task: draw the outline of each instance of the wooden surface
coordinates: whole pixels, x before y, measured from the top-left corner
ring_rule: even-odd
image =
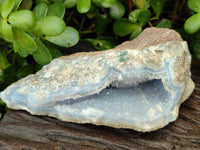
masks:
[[[19,111],[11,110],[6,113],[3,119],[0,123],[0,150],[103,150],[125,150],[134,149],[138,150],[153,149],[157,150],[159,149],[168,150],[173,149],[177,150],[182,149],[195,150],[200,150],[200,66],[193,66],[192,69],[193,75],[193,79],[196,85],[196,87],[193,93],[187,101],[182,104],[179,117],[175,122],[171,123],[164,128],[150,133],[140,133],[132,130],[124,129],[118,129],[102,126],[98,126],[87,124],[78,124],[63,122],[49,117],[33,116],[24,111]]]

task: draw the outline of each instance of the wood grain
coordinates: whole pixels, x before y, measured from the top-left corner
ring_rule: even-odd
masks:
[[[124,129],[116,129],[104,126],[97,126],[89,124],[79,124],[63,122],[53,118],[41,116],[33,116],[24,111],[19,111],[11,110],[6,113],[3,119],[0,123],[0,150],[131,150],[144,150],[148,149],[153,150],[171,150],[169,149],[180,150],[184,149],[193,150],[200,150],[200,66],[192,66],[192,71],[193,73],[192,77],[196,85],[196,87],[193,93],[187,101],[182,104],[179,117],[176,121],[171,123],[166,127],[150,133],[140,133],[132,130]]]

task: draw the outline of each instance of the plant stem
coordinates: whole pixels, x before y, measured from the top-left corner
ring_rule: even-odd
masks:
[[[86,18],[85,15],[82,19],[79,30],[80,33],[82,29]]]
[[[172,18],[171,19],[173,23],[177,18],[178,16],[177,17],[177,13],[179,6],[180,0],[178,0],[175,2],[175,6],[172,13]]]
[[[5,54],[5,51],[1,50],[0,51],[0,69],[4,70],[9,64]]]
[[[183,10],[183,8],[186,2],[186,0],[183,0],[180,6],[179,7],[179,11],[182,12]]]
[[[149,21],[148,22],[149,26],[152,27],[153,27],[152,23]]]
[[[87,30],[83,31],[79,31],[81,35],[82,34],[86,34],[93,33],[93,31],[91,30]]]
[[[129,14],[132,10],[132,2],[133,1],[129,0],[128,4],[129,8]]]

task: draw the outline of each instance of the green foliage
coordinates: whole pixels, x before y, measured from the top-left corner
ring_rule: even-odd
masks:
[[[146,0],[132,0],[132,1],[136,7],[140,9],[144,9],[146,2]]]
[[[200,13],[197,13],[195,14],[188,19],[186,21],[184,25],[184,28],[187,33],[191,34],[197,32],[200,28]]]
[[[19,7],[19,6],[22,2],[22,0],[15,0],[15,3],[13,8],[12,11],[16,11]]]
[[[163,20],[155,26],[158,28],[172,28],[172,22],[171,21],[167,19],[163,19]]]
[[[94,46],[95,49],[99,50],[103,50],[110,49],[116,46],[115,39],[112,37],[106,36],[102,36],[97,39],[88,38],[83,40],[84,41],[88,42],[93,46]]]
[[[188,0],[188,7],[192,10],[196,12],[200,12],[200,0]]]
[[[58,17],[63,18],[65,13],[65,8],[64,4],[57,2],[55,3],[54,3],[49,6],[47,15],[50,15],[48,16],[53,15],[54,15]]]
[[[143,10],[139,13],[138,22],[140,26],[144,26],[148,21],[150,19],[151,13],[149,10]]]
[[[12,50],[17,54],[22,57],[27,57],[32,54],[36,62],[43,65],[49,63],[52,57],[49,49],[45,47],[46,46],[42,43],[46,40],[58,45],[68,47],[72,46],[78,42],[79,38],[78,33],[76,29],[72,27],[71,28],[67,28],[63,19],[65,12],[65,6],[62,1],[58,2],[59,1],[49,3],[48,1],[37,1],[35,6],[31,12],[33,4],[32,0],[25,1],[19,0],[0,0],[0,7],[0,38],[11,44],[10,45]],[[41,51],[41,47],[45,49]]]
[[[77,7],[77,11],[80,13],[84,13],[88,12],[91,6],[91,0],[78,0]]]
[[[23,49],[26,50],[31,53],[32,52],[36,51],[37,47],[35,42],[33,38],[27,33],[26,32],[16,28],[13,28],[13,32],[16,43],[17,45],[18,43],[18,47]]]
[[[100,2],[102,7],[106,8],[110,8],[111,7],[115,4],[116,0],[101,0]]]
[[[199,59],[200,59],[200,39],[197,40],[193,41],[192,41],[191,45],[191,49],[192,49],[195,56]]]
[[[57,45],[64,47],[70,47],[76,44],[79,40],[79,32],[73,27],[65,25],[64,17],[66,8],[62,0],[60,1],[55,1],[39,0],[35,1],[29,0],[0,0],[0,86],[0,91],[7,87],[9,85],[19,79],[37,71],[43,65],[47,64],[54,58],[62,56],[60,49]],[[1,102],[0,106],[4,105]]]
[[[5,51],[3,50],[1,50],[0,53],[0,61],[1,59],[0,64],[0,69],[1,67],[0,72],[1,77],[2,75],[2,70],[6,69],[9,65],[8,61],[6,57]]]
[[[136,23],[138,21],[139,15],[142,10],[143,9],[135,9],[135,10],[130,12],[128,17],[129,21],[130,21],[134,23]]]
[[[67,8],[71,8],[75,7],[78,1],[79,0],[64,0],[64,1],[63,5]]]
[[[34,73],[44,65],[49,63],[54,58],[60,57],[67,48],[77,44],[79,40],[88,42],[98,50],[103,50],[113,48],[118,44],[126,40],[133,39],[137,37],[146,27],[171,28],[176,29],[189,44],[190,49],[194,59],[200,59],[200,0],[177,1],[169,0],[125,0],[65,0],[0,0],[0,85],[0,91],[13,82],[29,74]],[[124,53],[119,61],[124,61],[128,59]]]
[[[155,13],[157,19],[159,17],[162,12],[163,9],[165,5],[165,0],[150,0],[150,3]]]
[[[112,18],[117,20],[118,19],[122,18],[125,12],[125,7],[124,6],[120,1],[116,0],[116,2],[111,6],[110,11],[110,15]]]
[[[70,47],[74,45],[78,42],[79,38],[79,34],[77,30],[72,27],[69,26],[65,27],[65,28],[64,32],[61,32],[63,33],[56,36],[46,36],[45,39],[49,41],[50,41],[50,42],[63,47]]]
[[[20,6],[20,8],[25,9],[31,9],[33,2],[32,0],[25,0],[24,2],[23,0]]]
[[[197,32],[200,28],[200,0],[188,0],[188,7],[195,12],[198,12],[196,13],[186,20],[185,25],[184,23],[184,28],[187,33],[190,34]]]
[[[6,18],[13,8],[14,4],[15,4],[15,0],[2,0],[0,4],[0,13],[3,18]]]
[[[123,19],[116,21],[113,26],[113,30],[115,34],[121,36],[125,36],[130,34],[136,30],[139,25],[131,22],[127,19],[123,18]]]
[[[41,42],[39,38],[38,37],[35,41],[37,45],[37,49],[34,53],[33,51],[33,56],[37,63],[41,65],[44,65],[50,63],[50,62],[52,59],[52,57],[49,51],[45,45]]]
[[[4,38],[4,40],[9,41],[7,42],[11,42],[13,39],[13,33],[11,27],[5,20],[1,20],[0,23],[1,24],[0,29],[1,33]]]
[[[44,35],[49,36],[56,36],[62,33],[63,31],[64,33],[65,25],[65,24],[63,20],[56,16],[46,16],[38,20],[34,28],[33,29],[33,33],[34,33],[38,36]]]
[[[44,18],[47,14],[48,10],[48,5],[47,4],[43,2],[43,3],[38,4],[33,10],[34,13],[37,20]]]
[[[16,11],[10,14],[8,18],[8,21],[12,26],[22,30],[25,31],[31,30],[35,25],[36,24],[36,20],[35,16],[33,12],[29,10],[18,10],[20,11]]]
[[[96,25],[94,30],[98,35],[102,34],[105,30],[108,24],[109,19],[108,18],[106,15],[99,15],[95,17],[95,25]]]
[[[0,98],[0,121],[3,117],[3,115],[8,109],[6,106],[6,105]]]
[[[142,31],[142,27],[138,26],[135,30],[135,32],[134,30],[130,37],[130,40],[132,40],[138,36]]]

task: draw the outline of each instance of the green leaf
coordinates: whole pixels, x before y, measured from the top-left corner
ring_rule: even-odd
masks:
[[[140,9],[144,9],[146,2],[146,0],[132,0],[132,1],[135,5],[136,7]]]
[[[16,40],[13,40],[12,45],[13,45],[13,49],[15,53],[18,52],[18,51],[20,47],[18,43],[17,44]]]
[[[111,36],[99,36],[98,38],[101,40],[111,41],[112,42],[116,44],[117,44],[116,39],[115,37]],[[115,44],[115,46],[116,46],[116,45]]]
[[[65,24],[63,20],[60,18],[56,16],[47,16],[38,20],[34,29],[33,30],[34,33],[38,35],[55,36],[60,35],[63,31],[64,33],[65,28]]]
[[[3,18],[6,18],[11,11],[15,3],[15,0],[1,0],[0,3],[0,13]]]
[[[174,31],[178,32],[181,36],[181,37],[184,41],[188,40],[188,39],[190,35],[185,32],[184,28],[179,28]]]
[[[32,0],[23,0],[20,6],[21,9],[31,9],[33,3]]]
[[[9,85],[17,80],[16,75],[17,71],[16,68],[17,68],[15,64],[11,64],[13,65],[10,65],[5,69],[3,73],[4,73],[4,78],[3,83],[1,83],[0,89],[5,88]]]
[[[35,1],[36,5],[37,5],[41,3],[47,3],[45,4],[49,5],[49,0],[37,0]]]
[[[124,18],[124,19],[119,20],[115,22],[113,26],[113,30],[115,34],[121,36],[125,36],[131,33],[136,30],[136,29],[140,26],[134,23],[129,22],[128,20]]]
[[[125,12],[125,8],[123,4],[119,1],[117,0],[115,4],[111,6],[113,7],[110,8],[110,14],[113,19],[117,19],[116,20],[121,18],[121,16],[122,18]]]
[[[5,51],[4,52],[1,48],[0,53],[0,70],[3,70],[9,66],[9,64],[6,56]]]
[[[13,38],[13,34],[11,26],[4,20],[3,19],[0,23],[0,27],[1,29],[0,30],[3,37],[6,41],[11,42],[12,42]]]
[[[77,7],[77,11],[80,13],[84,13],[88,12],[91,6],[91,0],[78,0]]]
[[[144,26],[147,22],[149,19],[151,15],[151,12],[148,10],[142,10],[139,14],[139,15],[138,19],[139,25]]]
[[[90,9],[87,13],[86,15],[88,19],[90,19],[94,18],[94,17],[99,15],[98,9],[97,9],[95,5],[92,5]]]
[[[27,60],[21,57],[17,56],[15,56],[15,63],[17,67],[18,70],[20,68],[27,64]]]
[[[38,20],[45,17],[46,16],[48,11],[48,7],[46,3],[43,2],[43,3],[38,4],[33,10],[33,11],[35,15],[37,20]]]
[[[95,49],[99,50],[103,50],[110,49],[115,47],[115,43],[114,43],[111,41],[106,40],[92,39],[89,38],[87,39],[82,40],[88,42],[93,46],[94,46]]]
[[[34,66],[30,64],[27,64],[25,65],[18,70],[17,71],[17,75],[18,79],[22,78],[28,75],[33,73],[34,69]]]
[[[100,8],[102,8],[101,1],[102,0],[92,0],[93,3]]]
[[[107,16],[105,15],[98,15],[95,19],[95,29],[94,29],[97,34],[102,34],[105,30],[107,26],[109,20]]]
[[[25,31],[30,30],[34,27],[36,23],[36,19],[34,13],[32,11],[28,10],[18,10],[20,11],[16,11],[10,14],[8,20],[10,23],[11,24],[15,27]]]
[[[45,45],[41,42],[39,38],[37,38],[36,41],[37,46],[37,50],[33,53],[33,56],[35,60],[38,64],[43,65],[50,63],[50,62],[52,59],[52,57],[49,51]]]
[[[26,50],[21,48],[20,47],[16,40],[13,40],[12,45],[13,43],[13,46],[14,52],[18,52],[21,57],[27,57],[29,55],[29,51]]]
[[[200,0],[188,0],[188,4],[187,2],[189,8],[196,12],[200,12]]]
[[[146,0],[146,2],[144,8],[145,9],[149,9],[150,5],[150,0]]]
[[[189,37],[191,41],[193,41],[200,40],[200,30],[198,30],[195,34],[189,35],[191,37]]]
[[[26,32],[19,30],[15,28],[13,28],[14,37],[16,41],[20,47],[21,48],[26,50],[30,52],[30,53],[35,51],[37,48],[35,41],[32,39],[33,38],[29,36]]]
[[[16,11],[19,7],[22,1],[23,0],[15,0],[15,3],[13,8],[12,11]]]
[[[131,40],[135,39],[142,31],[142,27],[137,27],[135,31],[131,34],[130,39]]]
[[[19,48],[18,52],[21,57],[27,57],[30,53],[30,52],[24,49],[20,48]]]
[[[111,7],[115,4],[116,0],[101,0],[100,2],[102,7],[106,8],[110,8]]]
[[[70,8],[71,8],[75,7],[78,1],[79,0],[65,0],[63,4],[64,4],[65,7],[69,9]]]
[[[130,12],[128,17],[129,21],[134,22],[132,23],[136,23],[138,20],[139,15],[142,10],[143,9],[135,9],[134,11]]]
[[[14,41],[12,42],[14,51],[16,54],[18,52],[21,57],[26,57],[31,53],[25,49],[22,49],[19,45],[16,40],[12,40]],[[24,60],[24,59],[23,58],[23,60]]]
[[[150,0],[150,3],[155,13],[156,17],[159,17],[162,12],[163,9],[165,4],[165,0]]]
[[[191,49],[196,57],[199,59],[200,59],[200,40],[195,40],[197,41],[192,41],[191,45]]]
[[[158,28],[172,28],[172,22],[171,21],[167,19],[163,19],[160,23],[155,26]]]
[[[198,14],[195,14],[189,18],[188,18],[184,24],[184,30],[189,34],[191,34],[197,32],[200,28],[200,13],[196,13]]]
[[[61,3],[57,2],[55,3],[54,3],[49,6],[47,15],[50,16],[58,16],[59,18],[63,18],[65,13],[65,6]]]
[[[49,0],[53,2],[54,3],[58,3],[56,2],[62,3],[64,1],[62,0]]]
[[[66,30],[61,34],[57,36],[46,36],[45,39],[54,44],[64,47],[70,47],[76,44],[79,40],[79,35],[78,31],[75,28],[68,26],[64,29]]]
[[[6,106],[6,102],[5,104],[1,98],[0,100],[0,106]],[[0,118],[1,120],[1,116]],[[0,76],[1,76],[1,75],[0,74]],[[1,81],[1,80],[0,79],[0,81]],[[0,113],[1,113],[1,112],[0,111]]]
[[[61,56],[62,56],[62,54],[59,49],[58,46],[55,45],[50,43],[50,42],[47,41],[44,43],[45,45],[48,49],[51,54],[52,58],[57,58]]]
[[[0,39],[0,44],[3,43],[3,40],[2,41],[1,39],[3,39],[3,37],[1,34],[2,30],[1,32],[1,21],[3,21],[3,19],[1,20],[0,18]]]

